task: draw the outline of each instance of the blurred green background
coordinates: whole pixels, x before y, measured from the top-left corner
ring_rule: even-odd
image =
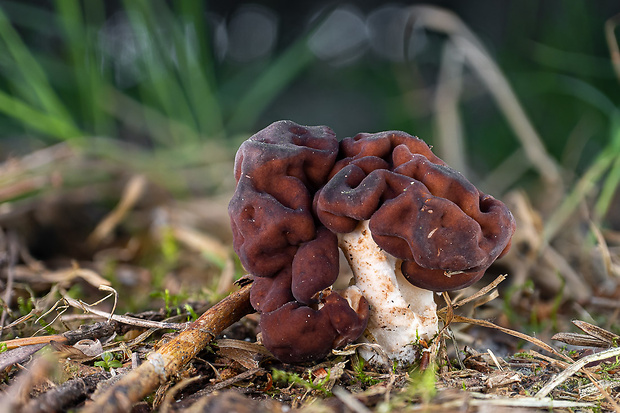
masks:
[[[605,36],[605,22],[620,12],[618,1],[567,0],[461,1],[430,2],[439,9],[414,3],[354,2],[222,2],[139,0],[114,1],[92,0],[23,1],[1,0],[0,5],[0,161],[60,142],[89,151],[105,152],[111,142],[160,154],[164,169],[201,163],[204,145],[221,149],[217,156],[230,157],[242,139],[278,119],[290,119],[303,124],[327,124],[342,138],[360,132],[400,129],[416,135],[435,145],[440,155],[486,189],[502,193],[512,187],[559,176],[569,184],[590,171],[589,182],[605,179],[608,205],[618,180],[617,154],[620,141],[616,117],[620,86],[611,61],[609,43]]]

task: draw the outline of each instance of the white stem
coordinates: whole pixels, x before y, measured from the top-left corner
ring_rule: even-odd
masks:
[[[370,316],[366,334],[369,341],[378,343],[385,351],[390,359],[404,365],[412,363],[419,356],[414,345],[421,339],[429,340],[439,331],[433,292],[415,287],[404,278],[400,270],[400,260],[383,251],[373,240],[367,221],[362,221],[354,231],[344,234],[339,234],[339,244],[352,269],[356,285],[371,306]],[[367,359],[373,355],[361,353]]]

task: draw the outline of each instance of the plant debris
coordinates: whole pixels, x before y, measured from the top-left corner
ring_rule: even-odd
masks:
[[[405,367],[371,365],[358,355],[359,349],[385,357],[385,351],[375,344],[355,343],[334,351],[320,362],[295,365],[278,362],[262,344],[257,314],[253,313],[248,300],[250,280],[234,254],[226,209],[235,181],[222,171],[232,171],[232,155],[209,145],[191,147],[204,164],[168,168],[150,165],[159,154],[94,137],[90,148],[60,144],[0,162],[0,344],[1,406],[9,411],[40,412],[66,411],[269,412],[488,412],[554,411],[569,412],[620,412],[620,228],[614,226],[620,200],[617,194],[618,156],[611,144],[570,187],[564,182],[561,169],[545,149],[505,79],[477,38],[451,13],[417,5],[409,10],[418,26],[444,34],[461,51],[471,70],[479,74],[513,127],[521,145],[516,157],[537,174],[539,190],[508,190],[517,179],[506,165],[483,185],[496,189],[513,211],[518,224],[510,253],[494,264],[474,287],[434,296],[442,326],[434,338],[410,343],[423,355],[417,364]],[[180,187],[197,197],[177,197]],[[609,21],[607,32],[616,28],[617,18]],[[336,282],[346,287],[346,275]],[[118,160],[132,157],[131,165]],[[615,39],[609,46],[617,52]]]
[[[558,305],[553,323],[566,329],[551,336],[550,323],[536,336],[519,328],[517,322],[544,309],[545,299],[537,297],[535,312],[524,311],[523,304],[534,300],[527,289],[515,289],[504,274],[473,290],[438,297],[442,332],[429,343],[419,343],[433,357],[407,369],[383,369],[366,364],[356,351],[362,345],[372,350],[374,345],[358,343],[336,351],[320,364],[282,365],[257,341],[257,315],[251,314],[247,296],[248,286],[236,287],[229,283],[224,291],[238,291],[225,298],[218,277],[226,271],[229,249],[219,247],[231,240],[197,232],[188,239],[186,230],[162,230],[161,223],[140,239],[141,247],[128,247],[136,239],[129,237],[122,246],[121,230],[94,248],[91,261],[67,262],[49,270],[51,262],[34,260],[28,256],[3,260],[2,273],[5,281],[13,271],[13,297],[7,307],[0,362],[5,379],[4,398],[7,404],[23,411],[54,411],[78,408],[82,411],[122,411],[130,409],[170,411],[193,411],[207,408],[211,411],[287,411],[294,408],[306,411],[448,411],[456,409],[479,411],[490,408],[508,411],[520,409],[591,411],[615,411],[620,390],[620,372],[617,334],[592,322],[573,319],[578,314],[587,314],[588,308],[600,308],[599,301],[591,300],[576,308],[567,300]],[[159,243],[158,248],[172,248],[168,271],[178,274],[202,248],[214,248],[212,253],[202,252],[203,267],[213,273],[210,294],[178,299],[179,290],[151,297],[153,311],[118,314],[119,308],[128,308],[129,290],[142,288],[136,283],[119,290],[117,286],[139,275],[137,252],[125,257],[127,247],[151,257],[147,249]],[[180,218],[187,219],[188,209],[165,200],[163,205],[148,206],[155,211],[167,208],[167,227],[183,228]],[[128,272],[128,279],[113,280],[114,289],[100,274],[111,261]],[[28,249],[22,238],[6,235],[10,229],[3,231],[5,256]],[[617,245],[612,232],[605,235],[610,262],[617,262]],[[200,323],[214,314],[220,320],[218,328]],[[127,215],[136,214],[136,206],[117,222],[119,229],[128,224]],[[615,307],[602,319],[606,325],[613,323],[616,311]],[[510,314],[503,313],[506,303],[515,303]],[[37,287],[34,276],[27,272],[35,270],[41,285]],[[232,301],[238,310],[223,310]],[[583,332],[579,333],[567,330],[572,324]],[[147,276],[152,277],[152,270],[145,268]],[[75,286],[81,286],[76,298]]]

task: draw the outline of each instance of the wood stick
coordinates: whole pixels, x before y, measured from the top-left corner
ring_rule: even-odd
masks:
[[[123,377],[82,410],[83,413],[124,412],[131,410],[131,406],[152,392],[161,384],[166,382],[178,373],[223,330],[253,310],[249,300],[251,283],[233,293],[205,312],[185,330],[181,332],[172,340],[155,352],[151,353],[143,364]]]
[[[0,343],[6,345],[7,350],[10,350],[31,345],[48,344],[52,341],[68,345],[72,345],[81,340],[86,339],[97,339],[110,336],[116,332],[119,333],[119,324],[115,321],[110,322],[99,322],[92,325],[82,325],[79,329],[68,331],[62,334],[43,336],[26,337],[4,341]]]
[[[72,379],[62,384],[35,398],[30,399],[26,405],[21,408],[22,413],[44,413],[65,411],[74,406],[95,390],[99,382],[109,379],[111,375],[109,372],[98,372],[84,377]]]

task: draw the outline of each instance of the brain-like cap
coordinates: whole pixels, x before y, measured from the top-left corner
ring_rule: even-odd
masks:
[[[330,291],[321,292],[334,283],[338,275],[338,251],[336,235],[324,227],[313,214],[312,202],[315,194],[326,182],[336,160],[338,152],[338,142],[332,130],[323,126],[311,127],[301,126],[289,121],[279,121],[260,131],[241,145],[235,159],[236,189],[229,206],[233,235],[233,246],[245,268],[257,277],[251,291],[251,303],[262,314],[260,323],[265,346],[279,359],[286,362],[299,362],[319,359],[326,356],[334,346],[349,343],[358,338],[365,329],[368,315],[368,306],[363,299],[354,310],[343,297]]]
[[[462,288],[477,281],[494,260],[507,251],[515,226],[512,215],[503,203],[481,192],[462,176],[439,159],[422,140],[402,132],[363,133],[339,143],[330,128],[301,126],[289,121],[279,121],[257,133],[241,145],[235,160],[236,191],[229,205],[235,250],[246,269],[256,276],[251,292],[251,303],[260,314],[263,343],[282,362],[299,362],[323,359],[334,347],[355,341],[366,328],[369,312],[368,305],[364,297],[353,303],[329,289],[338,276],[338,243],[336,233],[352,232],[362,220],[368,220],[373,239],[384,251],[402,260],[401,271],[412,284],[429,290],[440,291]]]
[[[315,197],[315,208],[320,221],[333,232],[345,233],[353,230],[361,220],[370,220],[369,226],[374,240],[384,251],[404,261],[401,267],[404,276],[413,284],[421,288],[437,291],[460,289],[472,284],[480,278],[495,259],[508,249],[515,226],[513,216],[503,203],[479,191],[474,185],[432,153],[428,145],[421,140],[403,132],[392,131],[373,134],[362,134],[343,140],[340,145],[340,159],[335,164],[328,181]]]

